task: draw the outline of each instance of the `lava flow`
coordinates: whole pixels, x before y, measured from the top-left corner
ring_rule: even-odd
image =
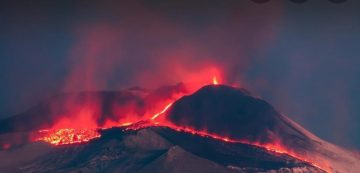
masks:
[[[37,140],[39,140],[55,145],[63,145],[68,144],[83,143],[99,137],[101,136],[97,129],[81,129],[63,128],[65,129],[49,130],[40,130],[39,133],[43,136]]]
[[[88,141],[92,139],[98,138],[102,135],[97,131],[101,129],[106,129],[116,127],[130,126],[145,119],[140,118],[135,118],[131,121],[127,121],[120,123],[114,123],[112,122],[104,126],[92,128],[68,128],[70,127],[62,128],[56,128],[41,130],[39,132],[36,136],[35,141],[43,141],[55,145],[59,145],[79,143],[83,143]],[[150,116],[145,116],[150,118],[144,121],[153,122],[146,125],[149,126],[162,124],[157,121],[156,123],[154,120],[167,111],[176,100],[171,101],[173,102],[167,104],[162,110]],[[216,76],[213,76],[212,81],[213,85],[219,84]],[[183,96],[178,94],[177,99]],[[137,115],[133,117],[141,117]],[[62,124],[59,121],[58,124]]]
[[[264,144],[255,142],[251,142],[244,140],[231,139],[231,138],[214,134],[209,133],[205,131],[197,130],[187,127],[180,127],[169,123],[165,125],[157,125],[160,126],[170,128],[174,130],[200,136],[222,141],[224,142],[235,143],[246,144],[261,148],[266,150],[270,152],[273,152],[279,154],[285,154],[302,161],[322,170],[326,172],[332,172],[328,165],[324,163],[320,163],[311,158],[306,158],[286,148],[279,144],[275,144],[267,143]],[[138,128],[134,129],[130,128],[127,128],[133,130],[138,130]]]
[[[151,117],[151,120],[154,120],[158,117],[164,113],[170,108],[173,103],[169,103],[163,110],[158,113],[157,113]]]
[[[286,148],[281,145],[271,144],[267,144],[251,142],[245,140],[241,140],[233,139],[223,136],[217,134],[213,134],[203,131],[196,130],[190,127],[181,127],[174,124],[170,122],[165,120],[161,115],[165,114],[167,110],[171,107],[176,100],[172,101],[174,102],[169,103],[161,110],[151,116],[147,119],[140,119],[136,121],[127,122],[121,123],[116,125],[116,127],[126,127],[126,130],[138,130],[144,128],[156,126],[165,127],[170,128],[174,130],[204,137],[210,138],[218,140],[225,142],[238,143],[246,144],[265,149],[265,150],[279,154],[285,154],[297,159],[305,162],[311,165],[327,172],[331,172],[331,171],[326,164],[320,163],[310,158],[306,158]],[[43,141],[55,145],[59,145],[79,143],[83,143],[91,140],[97,138],[102,137],[98,131],[102,129],[112,128],[110,127],[99,127],[92,129],[82,129],[64,128],[58,129],[42,130],[38,132],[40,136],[35,140],[39,141]],[[218,85],[219,83],[215,75],[212,79],[212,85]]]

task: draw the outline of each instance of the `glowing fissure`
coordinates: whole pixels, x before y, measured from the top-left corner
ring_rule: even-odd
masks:
[[[268,144],[259,143],[246,141],[247,140],[238,140],[216,134],[212,134],[205,131],[198,130],[188,127],[183,127],[175,125],[170,122],[164,120],[163,118],[159,121],[157,121],[161,115],[163,115],[173,104],[175,101],[168,104],[160,111],[151,116],[148,120],[141,120],[121,123],[111,127],[126,127],[125,130],[137,130],[145,128],[157,126],[158,127],[165,127],[170,128],[177,131],[214,139],[219,140],[225,142],[246,144],[262,148],[270,152],[281,154],[285,154],[309,164],[322,170],[327,172],[331,172],[328,165],[320,163],[310,158],[306,158],[292,151],[287,149],[281,145],[273,144],[268,143]],[[99,127],[101,128],[89,129],[81,129],[67,128],[44,130],[39,130],[39,136],[41,137],[36,138],[36,141],[43,141],[55,145],[62,145],[69,144],[82,143],[87,142],[93,139],[102,137],[98,131],[102,129],[112,128],[110,127]],[[215,85],[219,84],[215,75],[213,78],[213,84]]]

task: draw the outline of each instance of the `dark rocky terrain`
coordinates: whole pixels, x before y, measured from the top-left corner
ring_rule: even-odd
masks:
[[[5,158],[14,157],[12,161],[1,161],[1,172],[155,172],[172,173],[189,172],[206,173],[211,172],[215,173],[220,172],[269,172],[273,171],[282,172],[286,172],[298,170],[305,172],[324,172],[304,162],[295,159],[285,154],[279,154],[273,153],[261,148],[244,144],[237,144],[229,143],[173,130],[165,127],[152,127],[135,131],[129,131],[122,128],[115,128],[102,131],[102,137],[85,144],[78,144],[54,147],[44,143],[38,143],[27,144],[23,146],[6,151],[0,151],[1,158]],[[19,158],[21,154],[27,155]]]
[[[0,172],[160,172],[169,173],[192,172],[196,173],[209,172],[340,172],[352,172],[359,169],[359,157],[349,151],[322,140],[303,128],[299,125],[280,113],[268,103],[262,99],[251,96],[246,90],[222,85],[209,85],[202,88],[190,95],[178,99],[162,116],[167,123],[158,126],[145,126],[141,128],[136,128],[115,127],[101,131],[102,136],[87,143],[55,146],[40,142],[32,142],[26,140],[27,135],[56,120],[56,115],[51,115],[55,103],[58,112],[67,111],[66,102],[69,95],[56,97],[40,104],[22,114],[0,121],[0,144],[4,144],[11,139],[16,139],[17,143],[9,149],[0,150],[0,158],[7,158],[0,160]],[[101,124],[103,118],[114,118],[108,105],[116,104],[123,105],[124,111],[130,111],[127,105],[137,105],[132,108],[141,113],[153,103],[166,98],[170,98],[173,92],[184,92],[182,85],[170,86],[151,92],[145,91],[107,92],[85,93],[72,95],[81,106],[88,98],[96,97],[98,102],[103,103],[99,113],[105,114],[96,121]],[[170,123],[179,127],[185,127],[227,137],[231,139],[248,141],[249,143],[235,143],[223,141],[206,136],[198,135],[172,129],[166,124]],[[254,145],[250,143],[266,144],[278,144],[292,152],[284,154],[268,150],[264,147]],[[319,164],[320,169],[309,162]],[[22,125],[27,128],[15,128]],[[140,124],[133,124],[134,127]]]

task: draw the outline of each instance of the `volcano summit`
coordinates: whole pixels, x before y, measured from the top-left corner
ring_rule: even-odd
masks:
[[[64,96],[43,103],[27,112],[11,118],[0,121],[0,124],[7,124],[0,129],[0,143],[4,146],[8,144],[0,153],[0,158],[10,158],[0,161],[0,172],[69,172],[73,171],[84,172],[212,172],[352,172],[359,169],[360,162],[358,156],[344,149],[324,141],[320,139],[277,111],[268,103],[261,99],[253,97],[250,93],[243,89],[222,85],[208,85],[203,87],[191,94],[186,95],[182,85],[178,85],[144,93],[143,91],[104,92],[96,93],[85,93],[101,103],[95,112],[102,116],[95,116],[96,121],[89,126],[79,127],[68,127],[66,123],[62,127],[56,125],[61,115],[48,115],[52,111],[42,112],[49,109],[50,105],[66,105]],[[38,113],[36,118],[44,120],[20,129],[15,127],[24,124],[21,117],[28,117],[34,115],[34,111]],[[108,105],[118,105],[124,116],[117,117],[113,107]],[[57,112],[74,112],[66,106],[59,106]],[[87,103],[76,101],[78,107],[86,107]],[[48,125],[52,124],[49,129],[38,131]],[[153,96],[163,92],[161,99]],[[84,93],[80,96],[70,96],[77,99],[84,97]],[[12,140],[20,138],[29,140]]]

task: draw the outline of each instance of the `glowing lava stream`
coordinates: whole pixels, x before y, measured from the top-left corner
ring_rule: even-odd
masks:
[[[275,145],[270,143],[266,144],[262,144],[253,142],[251,142],[244,140],[237,140],[210,133],[203,131],[201,131],[186,127],[179,127],[179,126],[168,123],[161,124],[160,122],[156,122],[155,119],[166,112],[172,105],[174,103],[170,103],[160,112],[154,115],[151,119],[151,124],[145,125],[139,128],[140,127],[131,128],[131,126],[126,130],[140,130],[138,129],[154,126],[168,127],[168,128],[181,132],[189,133],[195,135],[201,136],[202,137],[206,137],[226,142],[246,144],[254,146],[265,149],[268,151],[280,154],[285,154],[290,156],[298,160],[304,161],[305,162],[309,164],[326,172],[332,172],[328,165],[324,166],[320,166],[321,164],[316,163],[316,161],[309,159],[303,157],[296,153],[291,151],[280,145]],[[217,83],[216,78],[215,76],[214,84],[215,86]]]
[[[186,127],[181,127],[165,121],[164,122],[156,121],[163,114],[172,106],[174,102],[168,104],[159,112],[155,114],[147,121],[139,126],[131,126],[139,122],[128,122],[120,124],[119,127],[127,127],[126,130],[137,130],[145,128],[154,126],[163,127],[167,127],[177,131],[188,133],[199,136],[206,137],[226,142],[246,144],[262,148],[270,152],[281,154],[285,154],[309,164],[322,170],[326,172],[332,172],[327,165],[321,164],[311,159],[303,157],[296,153],[291,151],[280,145],[270,144],[263,144],[242,140],[238,140],[232,139],[218,135],[209,133],[204,131],[201,131]],[[79,143],[83,143],[91,140],[96,138],[100,138],[101,136],[98,130],[102,128],[96,129],[79,129],[63,128],[65,129],[49,130],[40,130],[39,133],[42,137],[37,138],[36,141],[43,141],[55,145],[59,145]],[[213,78],[213,85],[219,84],[215,75]]]
[[[60,129],[54,130],[55,129],[47,130],[40,130],[38,134],[42,135],[44,135],[37,140],[39,140],[55,145],[62,145],[69,144],[82,143],[87,142],[95,138],[97,138],[101,137],[101,136],[97,129],[80,129],[66,128],[62,128],[64,129]]]
[[[55,145],[73,144],[76,143],[83,143],[93,139],[101,137],[100,133],[97,131],[101,129],[104,130],[110,127],[105,126],[107,127],[89,128],[76,129],[74,128],[67,128],[53,129],[39,130],[38,132],[38,136],[33,140],[38,141],[42,141]],[[173,103],[172,101],[171,103],[167,104],[161,111],[151,116],[151,118],[147,121],[150,122],[147,126],[156,125],[160,124],[158,123],[160,122],[155,122],[154,120],[164,113],[170,108]],[[118,127],[130,126],[142,120],[137,120],[139,121],[131,122],[127,122],[119,124]],[[217,79],[214,75],[213,78],[212,83],[215,85],[219,84]]]
[[[159,116],[164,114],[172,105],[174,103],[169,103],[159,112],[155,114],[151,117],[149,122],[148,120],[144,125],[134,127],[130,126],[136,123],[128,122],[121,124],[120,127],[127,127],[126,130],[137,130],[149,127],[156,126],[161,127],[165,127],[181,132],[189,133],[195,135],[206,137],[226,142],[246,144],[254,146],[265,149],[268,151],[280,154],[285,154],[302,161],[307,163],[322,170],[326,172],[332,172],[327,166],[319,166],[321,165],[310,159],[305,158],[294,152],[290,151],[279,145],[269,144],[263,144],[251,142],[244,140],[237,140],[210,133],[203,131],[201,131],[186,127],[182,127],[175,125],[166,122],[162,123],[155,121]],[[93,139],[101,137],[97,129],[80,129],[82,130],[66,128],[65,129],[53,130],[42,130],[38,132],[43,133],[49,134],[37,139],[41,141],[47,142],[54,145],[62,145],[69,144],[82,143],[87,142]]]
[[[249,142],[245,140],[239,140],[231,139],[227,137],[220,136],[215,134],[211,134],[207,132],[195,130],[190,128],[184,127],[186,128],[174,126],[163,126],[173,129],[177,131],[188,133],[199,136],[206,137],[226,142],[233,143],[247,144],[250,145],[265,149],[268,151],[280,154],[285,154],[309,164],[326,172],[332,172],[326,164],[326,166],[322,166],[322,164],[320,164],[316,163],[316,161],[309,159],[305,158],[294,152],[288,150],[283,147],[271,144],[263,144],[251,142]]]
[[[161,112],[157,113],[151,117],[151,119],[152,121],[156,119],[156,118],[164,113],[171,107],[173,103],[169,103]]]

